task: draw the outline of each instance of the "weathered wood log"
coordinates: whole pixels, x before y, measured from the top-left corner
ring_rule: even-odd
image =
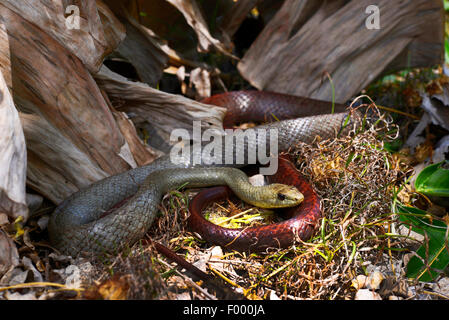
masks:
[[[257,88],[325,100],[331,100],[331,83],[325,78],[324,73],[330,74],[335,85],[336,101],[342,103],[353,96],[386,71],[403,67],[428,67],[443,62],[444,13],[441,0],[410,0],[398,1],[381,0],[374,3],[379,10],[380,28],[369,29],[366,23],[375,12],[366,11],[372,0],[338,0],[334,1],[316,0],[286,0],[281,8],[258,37],[237,66],[244,78]]]
[[[120,20],[126,29],[126,36],[112,55],[124,58],[133,65],[141,81],[155,87],[162,76],[164,70],[167,65],[169,58],[167,54],[162,48],[162,44],[154,33],[141,25],[129,14],[124,6],[116,4],[116,11]]]
[[[3,70],[0,73],[0,214],[6,214],[14,220],[21,215],[25,221],[28,217],[28,209],[26,203],[26,194],[25,190],[27,159],[26,149],[24,136],[18,113],[16,109],[5,79],[11,79],[11,72],[9,60],[9,49],[5,27],[2,23],[0,26],[0,68]],[[7,76],[4,79],[3,73]]]
[[[171,94],[157,90],[143,83],[129,81],[125,78],[111,71],[103,66],[99,73],[95,74],[95,78],[100,87],[107,93],[117,110],[126,112],[134,123],[136,127],[140,127],[144,123],[150,123],[159,130],[163,138],[168,144],[170,135],[173,129],[185,129],[192,133],[193,120],[201,121],[202,129],[223,130],[222,122],[225,112],[224,108],[211,106],[177,95]]]
[[[197,41],[195,33],[191,27],[187,23],[182,14],[173,6],[165,0],[154,0],[150,1],[142,0],[103,0],[117,17],[123,16],[126,10],[138,23],[151,30],[161,38],[165,40],[170,47],[186,55],[190,59],[198,58],[197,47]]]
[[[127,36],[117,49],[117,53],[131,63],[139,76],[140,80],[154,87],[155,87],[161,78],[168,61],[168,56],[162,51],[160,47],[154,44],[149,37],[148,33],[143,33],[131,23],[127,21],[123,21],[123,23],[126,27],[127,31]]]
[[[103,1],[99,0],[96,0],[98,15],[100,18],[101,24],[94,26],[101,30],[101,27],[107,45],[104,51],[103,57],[115,50],[120,43],[122,43],[126,36],[126,28]],[[100,65],[95,65],[95,70],[88,69],[92,72],[98,71],[104,59],[99,59]],[[96,22],[100,22],[97,19]],[[85,57],[82,54],[81,57]]]
[[[58,203],[75,191],[111,174],[116,174],[137,165],[132,155],[130,144],[136,143],[137,138],[127,141],[121,131],[99,88],[80,59],[36,25],[27,21],[7,7],[0,5],[0,15],[4,20],[8,35],[12,64],[12,92],[16,105],[19,110],[27,143],[28,153],[27,184],[56,203]]]
[[[26,0],[17,1],[15,0],[3,0],[0,5],[8,8],[19,15],[25,20],[33,24],[65,46],[73,54],[79,58],[90,71],[95,72],[99,69],[105,56],[111,52],[125,36],[125,29],[120,24],[107,7],[99,1],[73,1],[71,5],[66,3],[69,1],[57,0],[44,1]]]
[[[157,151],[147,145],[139,138],[134,125],[125,112],[120,112],[115,109],[109,99],[106,93],[102,90],[103,95],[109,107],[113,114],[119,128],[122,134],[128,142],[130,151],[136,164],[136,166],[140,166],[148,164],[155,160],[157,158],[163,155],[163,153]]]
[[[27,183],[30,187],[54,202],[59,203],[66,197],[84,187],[96,181],[107,177],[108,173],[101,169],[98,164],[94,161],[85,153],[80,150],[71,140],[44,118],[36,114],[22,113],[20,115],[27,143],[28,160]]]

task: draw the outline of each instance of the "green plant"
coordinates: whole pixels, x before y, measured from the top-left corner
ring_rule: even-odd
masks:
[[[424,242],[418,249],[415,256],[410,259],[407,265],[407,277],[416,279],[421,281],[428,282],[432,281],[437,278],[440,273],[448,266],[449,262],[448,231],[448,227],[445,221],[438,220],[432,217],[424,211],[417,208],[400,205],[396,205],[396,209],[400,220],[405,224],[410,226],[412,230],[424,236]]]
[[[449,165],[449,161],[442,161],[442,162],[431,165],[422,170],[417,177],[415,184],[415,188],[418,193],[424,194],[428,196],[441,197],[449,197],[449,169],[445,169]]]

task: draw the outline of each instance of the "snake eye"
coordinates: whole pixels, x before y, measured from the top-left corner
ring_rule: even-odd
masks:
[[[284,201],[286,198],[286,196],[284,194],[280,193],[278,193],[277,196],[280,201]]]

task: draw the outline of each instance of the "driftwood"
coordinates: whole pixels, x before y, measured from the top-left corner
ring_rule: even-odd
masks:
[[[103,0],[117,17],[123,17],[127,12],[140,24],[149,29],[166,42],[173,49],[183,53],[190,59],[194,59],[198,57],[196,36],[194,31],[187,23],[181,12],[176,8],[165,0],[140,1],[130,0]]]
[[[129,147],[132,157],[136,163],[131,165],[132,167],[145,165],[152,162],[152,161],[164,154],[152,148],[148,145],[145,145],[139,137],[134,125],[125,112],[120,112],[115,109],[104,91],[102,91],[104,97],[113,115],[122,134],[128,142]]]
[[[11,84],[13,97],[21,119],[26,140],[28,153],[27,185],[54,202],[58,203],[77,190],[109,175],[118,173],[150,162],[161,154],[144,145],[138,136],[134,125],[123,111],[128,113],[133,121],[139,120],[153,124],[163,136],[163,141],[167,141],[170,133],[175,128],[192,129],[192,120],[201,120],[204,128],[213,128],[220,130],[224,109],[210,107],[183,97],[164,93],[143,83],[131,82],[122,77],[116,78],[107,76],[102,72],[96,76],[104,91],[100,89],[84,64],[83,54],[98,56],[105,53],[104,48],[95,54],[79,49],[76,56],[65,41],[80,43],[80,39],[69,39],[61,36],[54,38],[42,28],[28,21],[8,7],[0,5],[0,15],[4,21],[8,36],[4,37],[11,53]],[[118,40],[117,26],[122,25],[102,3],[98,2],[97,12],[102,22],[106,42]],[[147,36],[145,28],[134,23],[134,30],[151,42],[152,38]],[[109,101],[109,96],[113,102],[120,101],[117,111]],[[0,63],[5,65],[9,58],[0,55]],[[86,37],[87,33],[80,32],[80,37]]]
[[[107,2],[111,9],[125,27],[126,29],[126,36],[113,53],[111,57],[118,57],[123,58],[133,65],[141,81],[155,87],[162,76],[164,68],[166,67],[169,59],[168,55],[163,48],[165,46],[155,33],[141,25],[130,13],[122,1],[116,1],[112,0]]]
[[[99,11],[95,1],[74,1],[76,7],[70,7],[67,3],[69,1],[57,0],[46,1],[26,0],[3,0],[0,5],[8,8],[19,15],[25,20],[37,26],[45,33],[49,35],[61,43],[73,54],[78,57],[89,70],[95,72],[99,69],[103,61],[104,56],[111,52],[124,37],[124,27],[119,24],[108,8],[99,1]],[[70,10],[77,7],[79,9]]]
[[[145,123],[150,124],[156,128],[164,141],[168,142],[172,130],[178,128],[185,129],[191,132],[193,121],[196,120],[201,121],[202,129],[222,130],[222,122],[225,112],[224,108],[207,105],[189,99],[179,95],[174,95],[157,90],[143,83],[130,81],[104,67],[94,76],[98,84],[107,94],[118,110],[126,112],[137,127],[141,127]]]
[[[141,81],[145,82],[151,86],[155,87],[162,76],[164,68],[165,68],[168,62],[168,56],[162,49],[157,42],[155,38],[134,20],[130,16],[128,22],[125,17],[122,21],[126,28],[127,35],[123,42],[119,46],[116,51],[120,55],[130,62],[134,67]]]
[[[94,27],[98,28],[98,32],[102,33],[106,42],[103,57],[114,50],[118,45],[122,42],[126,35],[126,28],[121,23],[110,9],[104,2],[100,0],[96,0],[97,10],[100,21],[96,18],[96,22],[99,24]],[[98,71],[104,59],[99,59],[100,65],[96,64],[95,69],[87,68],[92,72]],[[94,10],[90,11],[94,16],[95,14]],[[80,54],[79,59],[85,56]]]
[[[18,113],[16,109],[5,79],[11,79],[11,71],[8,57],[9,55],[9,49],[5,27],[1,24],[0,31],[0,40],[2,44],[0,48],[0,60],[2,72],[0,72],[0,214],[6,214],[14,219],[22,216],[25,221],[28,217],[28,210],[26,204],[25,182],[26,178],[27,157],[24,136]],[[3,74],[7,75],[4,79]]]
[[[259,89],[268,90],[331,101],[331,84],[325,76],[325,72],[331,75],[335,88],[336,102],[343,103],[369,84],[384,72],[405,67],[425,67],[441,63],[443,58],[443,33],[444,13],[441,0],[407,0],[401,2],[382,0],[375,3],[380,10],[380,29],[368,29],[365,24],[370,15],[366,10],[373,1],[365,0],[338,0],[334,1],[314,0],[287,0],[252,45],[238,65],[239,71],[251,84]]]
[[[136,164],[128,145],[135,140],[126,141],[113,115],[94,80],[82,62],[64,46],[50,36],[40,28],[24,19],[6,7],[0,5],[0,14],[4,20],[8,35],[11,57],[13,97],[20,114],[27,143],[28,153],[28,161],[27,184],[51,200],[57,203],[78,189],[106,176],[127,170]],[[69,41],[80,41],[71,39]]]

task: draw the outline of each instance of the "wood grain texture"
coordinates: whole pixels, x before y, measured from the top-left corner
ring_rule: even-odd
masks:
[[[164,70],[168,62],[168,56],[161,48],[155,37],[145,30],[146,28],[138,24],[132,17],[128,16],[127,18],[123,18],[122,22],[125,26],[127,31],[127,35],[123,42],[118,47],[116,51],[133,65],[141,81],[146,83],[155,88],[161,78]]]
[[[202,129],[222,130],[222,122],[226,109],[221,107],[216,107],[208,105],[186,98],[182,96],[168,93],[157,90],[143,83],[129,81],[125,78],[111,71],[103,66],[99,73],[94,76],[100,87],[107,93],[117,110],[126,112],[137,127],[145,122],[149,123],[160,130],[167,143],[173,129],[185,129],[191,132],[194,119],[201,122]]]
[[[91,0],[87,1],[77,0],[70,1],[58,0],[23,0],[19,1],[15,0],[3,0],[0,5],[8,8],[55,39],[72,53],[79,58],[90,71],[95,72],[99,69],[105,56],[111,52],[125,36],[124,27],[114,18],[107,7],[101,4],[101,1],[95,1]],[[69,5],[74,5],[79,8],[80,18],[80,29],[71,29],[66,26],[66,19],[73,13],[65,14],[66,10]]]
[[[20,216],[26,221],[29,213],[26,204],[26,192],[25,188],[27,161],[27,154],[24,136],[18,112],[15,106],[10,92],[11,82],[11,73],[10,50],[6,28],[4,24],[0,22],[0,128],[0,214],[5,214],[14,220]]]
[[[34,23],[29,22],[5,6],[0,4],[0,15],[3,19],[7,30],[11,59],[11,74],[12,92],[15,103],[20,112],[28,150],[28,185],[57,203],[75,191],[109,175],[124,171],[136,164],[130,152],[128,144],[121,132],[112,113],[87,68],[80,59]]]
[[[20,216],[26,221],[28,217],[28,209],[26,203],[26,194],[25,189],[27,160],[27,155],[24,136],[18,112],[15,107],[14,103],[2,73],[0,71],[0,213],[5,213],[14,220]]]
[[[238,68],[241,73],[251,84],[260,89],[331,101],[331,85],[325,76],[326,72],[330,74],[335,86],[336,102],[343,103],[387,70],[396,69],[404,66],[406,60],[409,67],[427,67],[443,62],[443,11],[442,2],[438,0],[408,0],[396,1],[382,0],[375,2],[380,10],[380,29],[369,29],[364,25],[369,14],[365,13],[367,6],[373,3],[368,0],[337,0],[333,1],[315,0],[286,0],[278,12],[270,21],[239,63]]]

